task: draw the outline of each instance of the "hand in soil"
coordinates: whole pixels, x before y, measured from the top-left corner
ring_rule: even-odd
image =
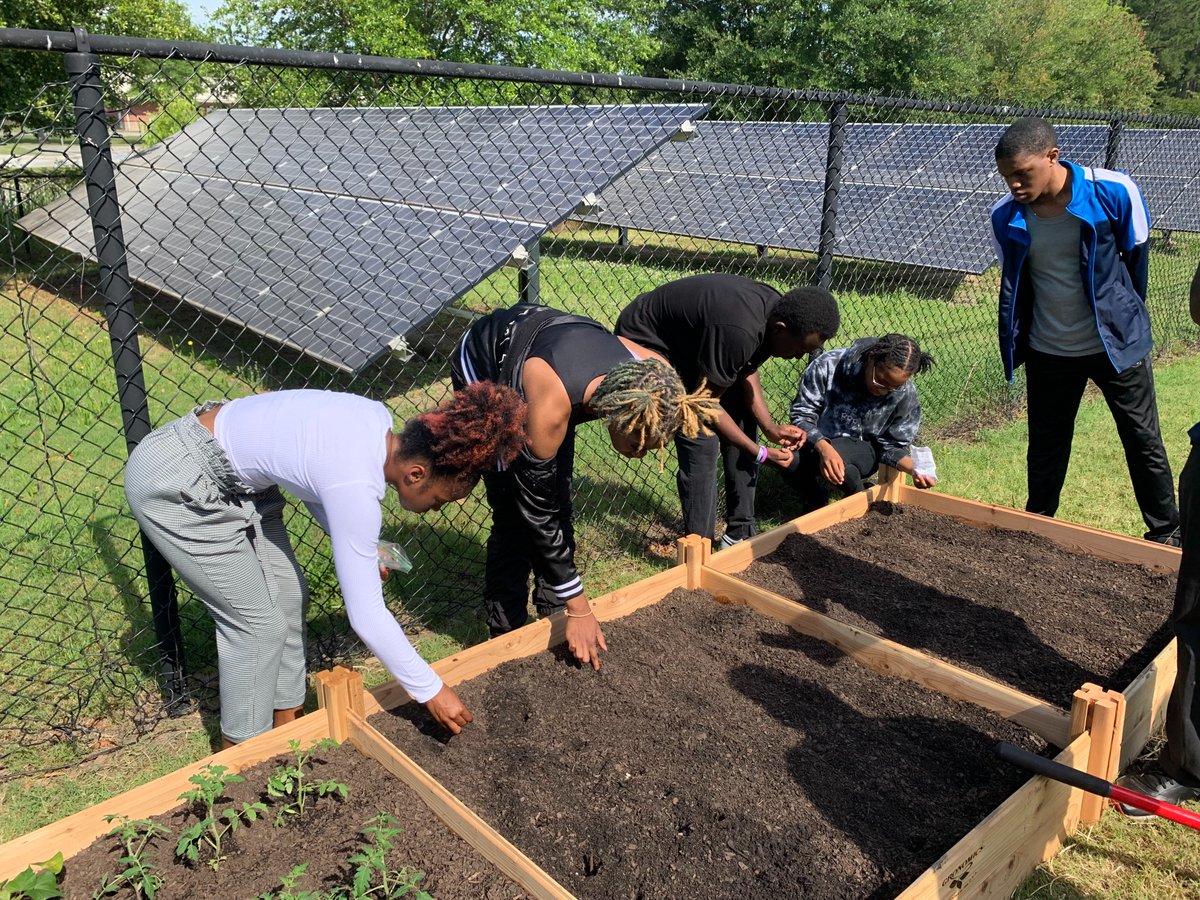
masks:
[[[432,698],[424,704],[435,720],[454,735],[460,734],[463,726],[473,721],[473,716],[449,686],[443,685],[442,689]]]
[[[608,650],[599,622],[594,614],[581,616],[574,615],[567,617],[566,636],[568,648],[582,666],[590,665],[596,670],[600,670],[600,651]]]

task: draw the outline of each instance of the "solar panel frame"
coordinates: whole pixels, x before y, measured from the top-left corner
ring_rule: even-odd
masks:
[[[1150,213],[1152,226],[1161,229],[1200,232],[1200,129],[1139,129],[1127,128],[1122,133],[1117,167],[1128,172],[1143,191]]]
[[[666,146],[600,194],[600,209],[581,218],[597,224],[807,252],[819,249],[829,123],[728,122],[704,119],[688,144]],[[849,123],[845,130],[835,249],[837,256],[892,262],[980,274],[994,262],[987,214],[1006,189],[995,169],[994,148],[1005,124],[895,123]],[[1102,165],[1109,128],[1101,125],[1069,125],[1058,128],[1064,154],[1086,165]],[[707,199],[714,208],[695,208]]]
[[[355,151],[333,166],[317,153],[297,153],[297,135],[325,135],[325,147],[335,146],[327,130],[346,110],[218,110],[117,168],[130,278],[339,368],[356,373],[391,348],[396,338],[423,324],[573,212],[582,197],[632,168],[683,123],[706,111],[704,104],[606,105],[601,106],[404,108],[352,110],[349,125],[367,122],[369,134],[333,127],[334,140],[351,141]],[[16,223],[30,233],[88,258],[95,258],[84,184],[65,197]],[[363,138],[397,122],[410,130],[440,122],[448,133],[486,142],[459,147],[457,155],[436,156],[434,171],[418,176],[394,141],[388,153]],[[546,166],[543,149],[521,154],[521,139],[572,148],[557,166]],[[384,163],[360,172],[353,164],[378,152]]]

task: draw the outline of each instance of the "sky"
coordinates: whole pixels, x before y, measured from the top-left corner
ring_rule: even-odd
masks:
[[[194,23],[202,26],[208,24],[210,13],[220,5],[219,0],[184,0],[185,5],[190,16]]]

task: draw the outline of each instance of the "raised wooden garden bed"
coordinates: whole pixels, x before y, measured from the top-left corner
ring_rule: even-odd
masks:
[[[426,739],[403,691],[393,683],[364,694],[357,676],[342,669],[317,676],[324,714],[308,716],[0,847],[0,880],[60,851],[70,857],[108,831],[107,814],[143,818],[170,812],[193,774],[209,763],[239,770],[286,752],[289,741],[344,740],[408,786],[435,815],[524,893],[537,897],[618,895],[616,885],[687,897],[738,890],[760,896],[1004,897],[1082,821],[1098,818],[1102,803],[1042,777],[1025,780],[989,757],[995,738],[1061,748],[1057,760],[1108,778],[1133,758],[1162,719],[1174,672],[1174,645],[1165,646],[1117,695],[1103,670],[1069,697],[1040,691],[924,641],[925,650],[901,643],[872,621],[838,621],[833,585],[823,612],[739,577],[789,540],[863,517],[877,500],[952,517],[969,525],[1042,535],[1069,552],[1174,573],[1179,551],[1048,519],[908,488],[889,472],[882,485],[715,555],[698,537],[680,541],[680,565],[592,602],[600,620],[610,623],[610,657],[599,675],[562,662],[563,618],[539,622],[440,662],[434,668],[463,694],[479,721],[448,745]],[[612,808],[611,826],[574,814],[580,798]],[[520,769],[549,773],[522,794]],[[821,856],[809,877],[788,865]],[[970,828],[939,820],[950,806]],[[649,708],[664,710],[652,723],[635,715]],[[970,615],[972,607],[960,604],[945,615]],[[1104,633],[1106,613],[1098,611],[1096,633]],[[418,766],[385,733],[418,757]],[[624,868],[623,881],[605,880]]]

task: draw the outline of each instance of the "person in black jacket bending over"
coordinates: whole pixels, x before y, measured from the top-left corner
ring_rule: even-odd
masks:
[[[716,460],[723,456],[727,505],[725,532],[720,546],[728,546],[756,534],[754,510],[758,466],[766,462],[786,469],[806,435],[790,424],[775,424],[766,405],[757,369],[770,357],[796,359],[815,350],[837,333],[841,321],[836,300],[827,290],[803,286],[783,295],[768,285],[736,275],[710,274],[676,279],[636,298],[620,314],[614,332],[663,355],[679,373],[689,391],[705,386],[721,400],[721,414],[714,426],[715,435],[677,435],[675,441],[679,459],[677,483],[684,519],[684,533],[714,538],[716,520]],[[758,443],[759,427],[768,442],[785,446],[770,449]]]
[[[467,331],[452,361],[452,380],[457,389],[477,381],[491,381],[516,388],[527,402],[526,446],[508,468],[483,475],[493,520],[487,543],[485,585],[488,625],[494,637],[526,623],[531,569],[536,576],[534,602],[542,617],[566,608],[568,647],[580,663],[599,669],[601,650],[607,650],[602,631],[590,607],[574,562],[571,486],[576,425],[600,418],[607,426],[611,442],[619,453],[635,459],[663,446],[678,433],[698,438],[719,415],[719,403],[705,391],[687,391],[677,373],[657,354],[631,340],[616,337],[595,320],[536,305],[522,304],[484,316]]]
[[[1189,431],[1191,450],[1179,479],[1181,526],[1181,554],[1174,606],[1170,619],[1177,642],[1177,672],[1168,704],[1165,723],[1166,744],[1159,757],[1158,766],[1139,773],[1122,776],[1117,784],[1174,804],[1200,799],[1200,420]],[[1190,284],[1190,317],[1200,326],[1200,269],[1199,265]],[[1155,815],[1118,803],[1119,810],[1135,821],[1154,821]]]

